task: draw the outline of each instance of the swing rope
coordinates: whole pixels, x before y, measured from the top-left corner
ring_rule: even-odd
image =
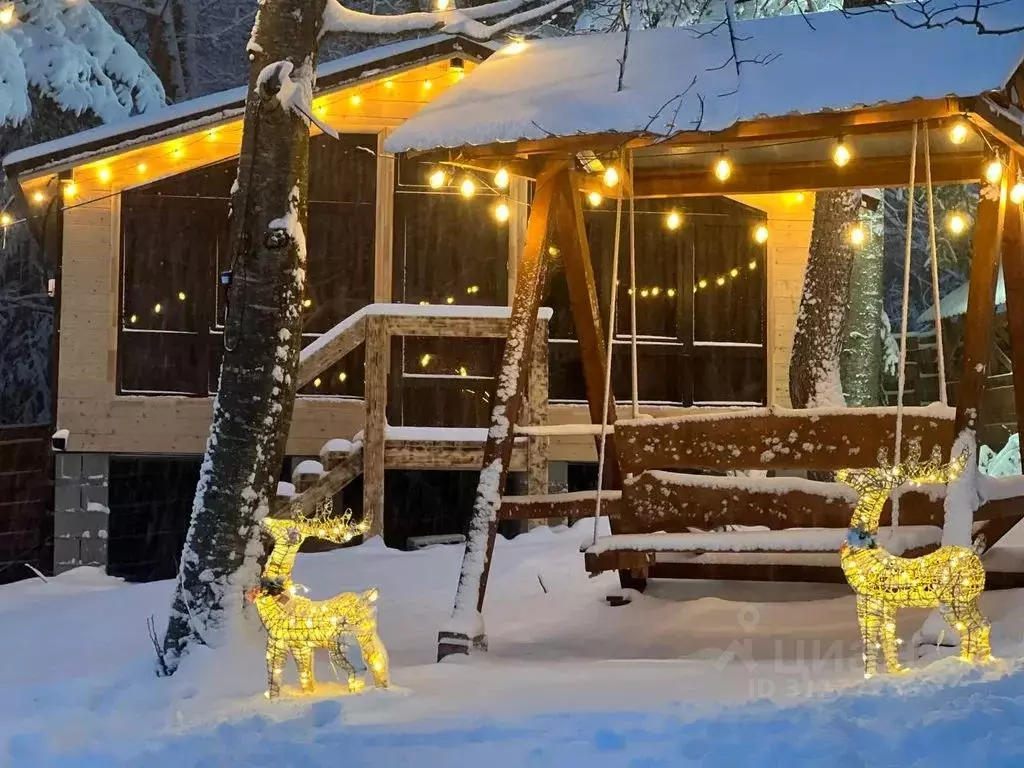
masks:
[[[914,209],[914,193],[918,136],[918,123],[914,122],[912,129],[912,147],[911,151],[905,243],[899,357],[896,423],[893,467],[900,463],[901,457],[903,406],[905,383],[907,335],[908,326],[910,274]],[[898,489],[893,489],[891,527],[896,528],[899,523],[899,500]]]
[[[633,152],[629,151],[629,176],[630,184],[629,188],[630,240],[630,288],[629,292],[631,307],[631,361],[632,415],[633,419],[639,418],[638,385],[637,321],[636,305],[637,286],[636,281],[635,244],[635,199],[632,188],[633,170]]]
[[[929,239],[932,295],[936,338],[939,387],[939,398],[942,405],[948,405],[945,371],[943,332],[941,316],[937,261],[937,254],[934,205],[930,155],[929,128],[926,122],[924,126],[924,144],[927,199],[929,219]]]
[[[602,407],[599,449],[597,486],[593,538],[595,546],[599,536],[599,525],[602,503],[602,489],[607,448],[608,422],[608,411],[610,402],[613,344],[615,335],[618,286],[618,274],[622,216],[622,188],[623,180],[620,174],[616,210],[616,223],[614,235],[610,299]],[[620,168],[625,166],[621,161],[625,159],[625,149],[620,155]]]

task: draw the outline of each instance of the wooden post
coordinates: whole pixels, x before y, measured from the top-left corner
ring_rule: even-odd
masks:
[[[583,368],[589,407],[592,423],[601,423],[604,394],[604,371],[607,358],[600,309],[578,187],[576,175],[570,172],[560,180],[554,214],[560,249],[560,256],[563,260],[571,307]],[[621,479],[613,438],[608,436],[609,444],[606,452],[603,487],[608,490],[621,488]],[[616,419],[615,399],[613,394],[609,400],[607,416],[608,423],[613,424]],[[600,453],[600,436],[595,440]]]
[[[543,291],[550,214],[559,180],[565,178],[569,172],[561,162],[547,167],[538,177],[535,197],[528,224],[525,244],[518,267],[516,285],[507,337],[492,404],[491,423],[483,454],[482,468],[474,502],[460,578],[451,619],[438,635],[438,660],[455,653],[468,654],[472,646],[486,650],[486,637],[481,614],[496,530],[497,514],[512,455],[514,432],[518,419],[530,366],[538,312]]]
[[[376,179],[376,206],[374,254],[374,303],[386,303],[392,301],[393,281],[394,202],[395,172],[395,157],[384,152],[383,145],[388,133],[387,128],[378,134],[377,168]]]
[[[537,321],[537,328],[533,346],[527,403],[529,417],[525,423],[544,426],[548,421],[548,321]],[[549,438],[541,436],[529,438],[527,457],[527,490],[530,495],[541,495],[548,493],[548,456]]]
[[[385,442],[386,412],[390,358],[390,337],[385,316],[368,316],[366,322],[364,396],[365,416],[363,446],[363,518],[372,521],[366,538],[383,533],[385,467]]]

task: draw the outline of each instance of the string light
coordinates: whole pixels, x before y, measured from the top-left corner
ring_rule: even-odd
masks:
[[[38,190],[32,194],[32,200],[37,204],[41,204],[45,202],[46,198],[45,194],[41,191]]]
[[[651,288],[650,292],[652,297],[657,297],[660,293],[660,287],[656,286],[655,286]]]
[[[739,270],[736,268],[734,268],[730,270],[729,274],[732,278],[736,278],[739,274]]]
[[[452,305],[456,302],[453,296],[449,296],[447,297],[446,298],[446,303],[450,305]]]
[[[498,169],[494,176],[494,183],[497,188],[503,190],[508,188],[510,181],[510,176],[508,171],[503,167]]]
[[[444,12],[448,9],[450,4],[449,0],[435,0],[435,7],[436,11],[440,12]]]
[[[647,298],[650,294],[650,290],[646,288],[645,288],[640,291],[640,296],[643,298]]]
[[[362,98],[359,94],[355,94],[350,97],[350,102],[352,106],[358,106],[362,103]]]
[[[588,202],[592,208],[596,208],[600,206],[603,200],[603,198],[601,194],[595,191],[590,191],[587,195]]]
[[[708,283],[709,282],[705,279],[700,279],[697,284],[697,288],[703,289],[707,287]]]
[[[967,229],[967,222],[965,216],[958,212],[952,212],[947,218],[946,224],[949,232],[954,235],[960,235]]]
[[[1011,201],[1015,204],[1019,204],[1024,202],[1024,182],[1018,180],[1011,189],[1010,196]]]
[[[883,658],[889,672],[900,671],[895,618],[900,608],[938,608],[961,637],[961,659],[983,663],[992,659],[989,637],[989,623],[978,608],[978,599],[984,588],[985,572],[980,559],[970,547],[942,545],[937,551],[915,558],[904,558],[893,555],[879,545],[877,538],[879,522],[885,504],[893,491],[908,482],[916,484],[949,484],[961,474],[967,464],[967,452],[947,464],[942,462],[940,449],[936,448],[930,461],[921,464],[919,443],[912,443],[906,462],[887,468],[883,451],[878,469],[840,470],[836,479],[851,487],[858,497],[846,539],[840,550],[841,564],[848,583],[857,595],[857,614],[864,642],[863,656],[866,679],[875,675]]]
[[[1001,179],[1003,171],[1003,167],[1001,162],[998,158],[994,158],[986,164],[984,171],[984,178],[991,184],[997,184]]]
[[[0,215],[0,226],[5,227],[5,228],[9,226],[13,223],[13,216],[9,213],[5,212]]]
[[[767,242],[769,235],[768,227],[764,225],[760,225],[755,228],[754,237],[755,242],[759,244],[764,244]]]
[[[162,304],[160,303],[156,303],[153,308],[153,310],[154,314],[158,314],[158,315],[162,313]]]
[[[431,354],[427,353],[420,356],[419,362],[420,366],[424,368],[428,367],[434,357]]]
[[[852,158],[852,152],[849,146],[841,139],[837,141],[832,153],[832,159],[836,166],[841,167],[848,165]]]
[[[962,119],[954,122],[949,131],[949,137],[952,143],[956,145],[960,145],[964,143],[969,135],[970,131],[966,122]]]
[[[13,23],[15,16],[15,9],[13,5],[4,5],[0,10],[0,25],[8,26]]]
[[[732,164],[726,156],[722,155],[716,161],[713,167],[713,171],[715,176],[719,181],[724,182],[730,178],[732,173]]]
[[[312,299],[307,297],[307,298],[303,299],[301,303],[304,308],[310,308],[312,305]]]
[[[755,260],[751,260],[748,264],[748,269],[751,271],[755,271],[757,268],[757,261]]]
[[[112,174],[110,168],[106,166],[100,167],[97,173],[97,177],[100,182],[104,184],[109,183],[112,177]]]
[[[478,294],[480,289],[478,285],[471,285],[466,288],[466,293],[473,295]]]
[[[295,594],[302,588],[291,580],[295,559],[304,540],[314,537],[337,543],[345,543],[370,530],[367,522],[352,524],[350,510],[339,519],[331,519],[332,501],[328,500],[319,505],[315,516],[291,520],[264,518],[260,527],[272,537],[274,544],[259,585],[249,590],[245,596],[254,604],[268,634],[266,657],[268,686],[265,696],[272,699],[279,696],[284,666],[289,654],[293,657],[299,670],[300,687],[304,693],[311,693],[315,688],[313,655],[316,648],[328,648],[332,664],[346,673],[350,692],[361,690],[365,685],[344,652],[349,640],[356,641],[376,687],[386,687],[389,682],[388,654],[377,633],[376,604],[379,594],[375,588],[359,593],[342,593],[325,601],[313,601]]]
[[[861,225],[857,224],[850,228],[848,237],[851,244],[856,247],[863,245],[866,239],[866,234],[864,229]]]
[[[439,168],[433,171],[428,178],[429,184],[432,189],[439,189],[445,185],[447,178],[445,171]]]
[[[148,169],[147,163],[141,162],[136,166],[136,170],[139,175],[145,175]]]
[[[322,382],[321,378],[318,377],[314,379],[313,384],[314,388],[320,388]]]
[[[460,194],[467,199],[473,197],[476,191],[476,185],[472,178],[467,177],[460,183]]]
[[[394,82],[390,79],[385,81],[384,86],[385,88],[390,90],[394,88]]]
[[[464,377],[468,376],[468,371],[466,367],[464,366],[458,366],[457,371],[458,375]]]
[[[185,301],[187,298],[187,294],[183,291],[179,291],[177,295],[177,298],[181,301]]]
[[[217,140],[218,134],[216,129],[209,129],[206,135],[206,141],[210,142],[214,142]],[[326,104],[322,103],[318,108],[320,110],[319,114],[322,114],[326,112]]]
[[[503,201],[497,204],[494,209],[494,215],[496,220],[500,223],[506,223],[510,216],[510,210],[508,204]]]
[[[674,288],[670,288],[666,291],[666,295],[670,298],[674,298],[676,294],[676,290]]]
[[[682,222],[682,218],[677,211],[673,210],[666,215],[665,221],[666,227],[670,230],[678,230],[681,226]]]
[[[422,88],[425,90],[430,90],[432,87],[432,81],[429,79],[425,79],[422,84]]]
[[[720,287],[724,285],[726,281],[724,276],[718,276],[715,281],[716,285]]]
[[[614,166],[610,166],[604,171],[603,178],[603,182],[606,187],[615,187],[619,182],[619,175],[618,171]]]
[[[347,373],[343,371],[338,373],[338,380],[343,383],[347,380]]]
[[[131,314],[129,318],[129,323],[133,324],[137,323],[138,318],[136,314]]]
[[[76,182],[70,181],[65,183],[63,187],[63,194],[66,199],[74,198],[78,190]]]

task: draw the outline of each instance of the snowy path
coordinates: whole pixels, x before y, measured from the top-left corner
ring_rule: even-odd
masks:
[[[586,578],[578,550],[581,532],[539,530],[511,542],[499,541],[486,611],[492,647],[488,654],[434,665],[436,629],[447,615],[461,555],[459,548],[437,547],[409,554],[387,550],[377,541],[352,550],[299,557],[295,577],[318,595],[377,584],[381,590],[381,633],[392,655],[394,690],[345,697],[333,684],[328,664],[317,668],[322,687],[315,699],[263,700],[262,635],[249,628],[228,651],[200,651],[169,681],[151,678],[152,652],[144,625],[151,613],[161,627],[172,584],[125,585],[85,568],[43,584],[35,580],[0,588],[0,686],[0,765],[53,766],[103,765],[176,766],[210,765],[513,766],[803,765],[839,761],[841,765],[934,765],[936,756],[992,765],[1019,765],[1024,743],[1017,724],[1024,699],[1024,674],[1009,674],[1015,661],[978,673],[947,659],[897,682],[862,681],[852,599],[845,587],[828,585],[660,584],[628,606],[610,609],[602,600],[614,577]],[[995,650],[1007,657],[1020,656],[1024,613],[1019,591],[986,595],[985,607],[994,620]],[[899,633],[909,639],[924,614],[903,615]]]

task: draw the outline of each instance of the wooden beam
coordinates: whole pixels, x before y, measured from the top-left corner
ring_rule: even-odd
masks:
[[[361,318],[347,329],[333,338],[309,356],[301,358],[297,374],[297,388],[301,388],[326,369],[342,358],[365,341],[366,335],[366,318]]]
[[[826,160],[803,162],[748,165],[737,164],[730,178],[723,183],[714,177],[709,166],[671,170],[637,171],[635,181],[636,197],[642,198],[689,196],[753,194],[852,188],[898,186],[907,184],[907,157],[866,158],[858,158],[848,166],[840,168]],[[933,182],[937,184],[978,180],[981,174],[984,156],[973,154],[935,154],[932,159]],[[589,180],[587,189],[597,183]]]
[[[963,348],[963,370],[958,387],[954,435],[958,435],[966,428],[974,430],[979,423],[979,413],[985,389],[992,326],[995,309],[994,303],[999,261],[999,253],[1003,233],[1008,193],[1008,181],[1016,166],[1005,171],[998,188],[999,193],[994,199],[982,194],[978,206],[975,222],[967,308],[964,323]]]
[[[509,328],[509,319],[500,317],[481,318],[465,317],[442,317],[390,316],[389,321],[389,330],[393,335],[408,336],[474,338],[505,338]],[[538,323],[547,321],[537,319]]]
[[[374,252],[374,302],[381,303],[390,302],[392,298],[393,282],[394,203],[396,163],[395,155],[384,152],[384,142],[389,132],[386,128],[378,134],[376,178],[376,206]]]
[[[514,442],[514,428],[518,421],[530,366],[537,316],[543,292],[550,219],[560,182],[569,172],[563,163],[550,165],[539,177],[527,229],[526,240],[518,268],[517,286],[511,309],[511,317],[492,407],[488,436],[484,449],[481,474],[477,489],[453,612],[453,626],[438,633],[438,660],[454,653],[469,653],[471,647],[487,645],[484,636],[470,636],[467,627],[483,625],[478,613],[482,610],[493,549],[500,501],[511,462]]]
[[[595,513],[596,501],[596,491],[577,492],[523,496],[503,496],[499,519],[532,520],[550,518],[570,518],[593,517]],[[621,498],[620,492],[610,490],[602,500],[602,514],[614,519],[619,514]]]
[[[843,412],[818,412],[814,410],[765,409],[731,412],[699,418],[675,417],[618,422],[616,432],[616,442],[623,471],[636,475],[647,469],[802,469],[833,470],[843,468],[876,466],[878,447],[894,445],[896,409],[853,409]],[[904,441],[920,441],[923,455],[928,455],[935,444],[948,453],[954,435],[950,419],[921,408],[905,408],[903,420]]]
[[[366,337],[364,392],[365,410],[363,449],[363,519],[372,521],[367,538],[380,533],[383,529],[385,470],[385,443],[386,411],[390,357],[390,335],[387,324],[388,318],[381,316],[368,316],[366,320]]]
[[[548,356],[548,327],[546,323],[539,325],[535,335],[528,384],[527,409],[528,418],[522,421],[532,425],[546,425],[548,420],[549,361]],[[546,436],[527,438],[527,489],[529,494],[544,494],[548,493],[549,471],[548,452],[549,440]]]
[[[287,519],[308,515],[313,512],[318,504],[334,496],[359,475],[363,469],[363,456],[361,447],[349,452],[343,459],[322,476],[307,490],[294,497],[289,501],[280,505],[274,516]]]
[[[446,441],[387,440],[384,453],[386,469],[451,470],[477,471],[481,466],[484,454],[484,444]],[[510,471],[521,471],[527,469],[527,451],[525,443],[520,440],[513,450],[510,460]]]
[[[968,110],[967,115],[968,120],[993,137],[999,142],[1011,147],[1018,153],[1024,153],[1024,128],[1001,112],[993,102],[987,97],[979,97],[965,101],[965,105]]]

